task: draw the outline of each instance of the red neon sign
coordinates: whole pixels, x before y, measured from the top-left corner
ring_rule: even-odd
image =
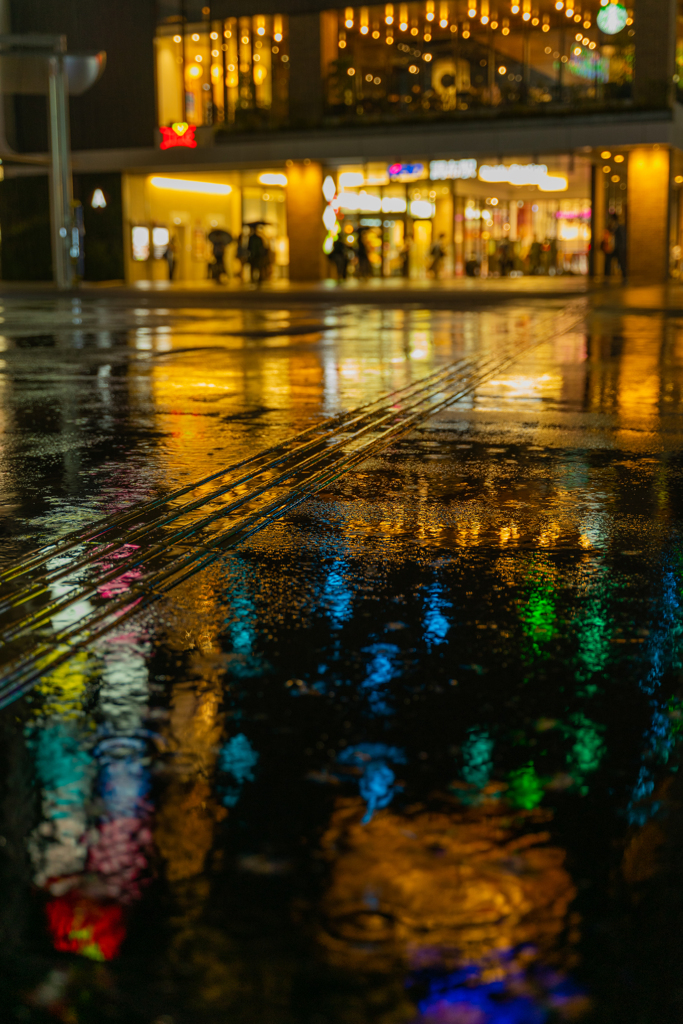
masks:
[[[168,126],[160,126],[160,130],[162,134],[162,141],[160,147],[163,150],[175,147],[180,147],[197,148],[197,143],[195,136],[196,126],[183,122],[178,122]]]

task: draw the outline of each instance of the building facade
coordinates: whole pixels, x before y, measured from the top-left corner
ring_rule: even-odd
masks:
[[[64,31],[70,50],[106,49],[107,71],[91,91],[70,101],[76,196],[84,229],[81,270],[86,279],[201,281],[220,265],[220,274],[310,280],[347,273],[375,277],[550,275],[603,275],[661,282],[683,270],[683,105],[683,13],[674,0],[633,0],[633,7],[605,0],[440,0],[334,8],[319,0],[157,0],[121,0],[115,5],[53,5],[46,0],[11,0],[3,19],[12,32]],[[0,191],[3,278],[49,277],[47,180],[9,159]],[[18,96],[4,99],[4,152],[32,153],[47,149],[44,99]],[[268,254],[260,271],[254,258],[254,234]]]

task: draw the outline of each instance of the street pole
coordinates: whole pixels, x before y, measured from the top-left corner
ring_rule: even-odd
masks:
[[[79,252],[73,241],[72,182],[68,95],[80,95],[97,81],[106,66],[106,53],[102,51],[85,54],[67,54],[66,35],[22,34],[0,34],[0,102],[5,92],[26,95],[48,95],[50,156],[18,154],[10,148],[4,135],[4,126],[0,115],[0,156],[7,163],[49,166],[49,182],[51,225],[51,240],[54,282],[59,290],[66,290],[74,285],[74,276],[71,255],[72,246]],[[9,73],[5,69],[5,63],[9,64]]]
[[[70,153],[68,96],[68,84],[64,61],[66,49],[66,36],[61,36],[55,49],[56,53],[48,58],[48,94],[50,151],[51,155],[50,176],[51,236],[54,280],[59,290],[69,289],[73,283],[73,271],[70,257],[72,225],[72,179]]]

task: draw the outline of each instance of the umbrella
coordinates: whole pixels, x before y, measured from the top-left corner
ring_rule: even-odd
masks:
[[[222,229],[213,229],[207,236],[208,240],[212,245],[227,246],[233,241],[233,236],[228,232]]]
[[[260,220],[252,222],[247,222],[243,224],[243,227],[251,228],[255,228],[259,226],[270,226],[270,222]]]

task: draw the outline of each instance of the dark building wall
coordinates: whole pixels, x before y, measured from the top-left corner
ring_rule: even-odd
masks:
[[[46,175],[34,175],[6,179],[0,183],[0,230],[1,234],[0,259],[2,278],[9,281],[50,281],[52,275],[48,180]]]
[[[219,18],[265,14],[306,14],[348,6],[336,0],[214,0],[210,4],[212,17]]]
[[[290,58],[289,102],[290,124],[297,128],[316,127],[319,123],[323,115],[324,95],[322,77],[320,67],[321,38],[319,14],[314,13],[294,16],[290,18],[289,54]]]
[[[107,50],[107,67],[100,81],[82,96],[72,98],[70,103],[72,148],[81,149],[146,147],[154,144],[155,108],[153,40],[155,25],[155,0],[117,0],[105,3],[94,0],[10,0],[12,31],[16,33],[64,33],[70,51]],[[45,151],[47,144],[46,100],[40,97],[16,97],[15,144],[20,151]]]
[[[51,281],[52,273],[48,181],[47,175],[32,175],[6,179],[0,183],[0,276],[6,281]],[[122,197],[121,175],[117,172],[74,175],[74,198],[82,203],[84,216],[84,280],[89,281],[123,280],[124,276]],[[101,188],[107,203],[106,209],[93,209],[91,203],[95,188]]]
[[[74,179],[74,198],[82,203],[84,215],[84,280],[89,281],[102,281],[123,280],[124,274],[122,192],[121,177],[120,173],[95,173],[91,174],[75,174]],[[102,190],[107,206],[103,209],[92,207],[92,196],[97,187]]]

